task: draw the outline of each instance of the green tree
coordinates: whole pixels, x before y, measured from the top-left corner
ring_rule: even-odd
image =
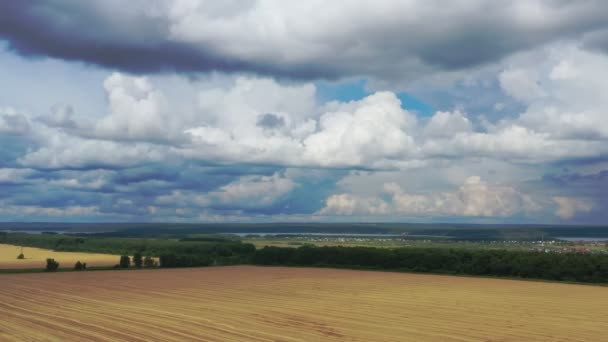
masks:
[[[59,265],[59,263],[53,259],[51,258],[47,258],[46,261],[47,262],[46,267],[46,271],[55,271],[58,269]]]
[[[83,263],[82,263],[79,261],[77,261],[74,267],[74,269],[79,271],[82,270],[83,270]]]
[[[120,259],[119,264],[121,268],[128,268],[130,265],[130,260],[129,256],[124,255],[120,257]]]
[[[140,268],[142,267],[143,261],[141,253],[137,252],[133,254],[133,265],[134,263],[135,267]]]

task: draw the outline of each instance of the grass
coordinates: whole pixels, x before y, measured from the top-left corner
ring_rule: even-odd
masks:
[[[173,341],[326,341],[339,340],[362,341],[538,341],[546,340],[599,341],[605,337],[605,328],[608,324],[608,288],[563,284],[445,276],[327,269],[237,266],[183,269],[164,269],[151,271],[79,272],[2,275],[0,293],[0,339],[45,340],[148,341],[152,340]]]

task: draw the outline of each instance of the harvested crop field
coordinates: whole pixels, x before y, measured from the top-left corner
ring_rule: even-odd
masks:
[[[76,261],[86,262],[88,266],[108,266],[117,264],[120,260],[118,255],[77,252],[59,252],[46,249],[27,247],[23,248],[25,259],[19,260],[17,258],[21,251],[21,247],[12,245],[0,244],[0,269],[13,269],[46,268],[46,258],[52,258],[59,262],[59,268],[73,268]]]
[[[0,340],[185,341],[326,341],[335,340],[358,341],[596,341],[605,340],[608,329],[608,288],[604,287],[534,282],[396,273],[304,268],[236,266],[182,269],[24,274],[0,275]]]

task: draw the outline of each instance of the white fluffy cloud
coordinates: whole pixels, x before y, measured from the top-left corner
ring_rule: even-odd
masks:
[[[372,166],[375,162],[387,159],[402,159],[406,157],[406,153],[414,148],[413,138],[407,133],[415,127],[415,116],[401,108],[401,103],[394,94],[387,92],[381,92],[370,96],[356,103],[352,109],[325,113],[320,117],[318,131],[304,139],[305,159],[315,161],[322,166],[343,165],[349,166],[366,165]]]
[[[608,86],[608,57],[581,49],[571,44],[559,44],[511,58],[504,63],[508,66],[496,77],[504,92],[525,106],[522,113],[514,113],[494,123],[480,122],[482,129],[473,130],[457,115],[438,112],[431,119],[426,128],[427,137],[422,144],[424,153],[428,156],[471,157],[500,158],[529,163],[542,163],[551,161],[594,158],[608,153],[608,118],[606,114],[608,100],[604,93]],[[442,137],[434,132],[448,132]]]
[[[283,91],[285,98],[281,101],[273,100],[272,91],[268,103],[264,106],[256,105],[263,100],[248,95],[249,89],[259,86],[263,89],[274,88],[274,93],[281,94],[276,83],[266,80],[250,80],[238,79],[233,88],[225,90],[215,89],[201,94],[204,112],[214,113],[216,117],[208,121],[206,125],[185,130],[192,136],[192,145],[182,151],[189,158],[215,158],[253,162],[281,163],[285,165],[331,167],[374,167],[391,159],[401,160],[415,145],[408,132],[414,129],[416,120],[413,114],[401,108],[401,103],[393,93],[382,92],[371,95],[361,100],[343,104],[337,103],[317,108],[313,105],[314,87],[310,86],[295,88],[288,86]],[[281,126],[268,128],[260,124],[260,118],[269,113],[280,120]],[[296,105],[292,102],[290,108],[284,104],[285,99],[296,99]],[[315,119],[316,111],[322,111]]]
[[[590,158],[608,153],[608,124],[604,111],[608,104],[602,90],[608,88],[608,75],[599,70],[608,70],[608,57],[579,49],[567,43],[533,52],[532,56],[517,56],[507,61],[508,66],[497,77],[505,92],[527,106],[522,113],[493,123],[480,121],[459,110],[437,112],[427,120],[418,118],[414,113],[402,108],[401,103],[393,92],[378,92],[357,101],[318,103],[315,85],[282,83],[266,78],[239,77],[220,86],[211,86],[204,81],[187,83],[189,94],[196,94],[195,98],[168,96],[146,77],[135,77],[114,73],[103,84],[108,98],[108,114],[100,118],[80,118],[69,110],[58,110],[53,120],[42,121],[47,127],[36,127],[40,147],[19,159],[24,166],[60,168],[64,166],[81,167],[90,164],[117,166],[124,162],[128,165],[171,158],[180,158],[229,163],[261,163],[291,166],[384,169],[403,169],[425,165],[426,161],[439,158],[460,159],[484,157],[530,163],[542,163],[567,159]],[[21,125],[10,124],[22,133],[32,128],[24,116]],[[539,56],[547,57],[539,68],[532,67]]]
[[[430,216],[505,217],[532,213],[541,209],[540,205],[531,197],[509,186],[488,184],[476,175],[468,178],[460,188],[453,192],[423,193],[407,193],[398,185],[394,183],[385,183],[381,194],[377,196],[361,196],[353,194],[337,194],[329,197],[324,208],[318,212],[322,215],[394,215],[420,217]]]
[[[472,123],[465,115],[465,114],[459,111],[449,112],[445,112],[439,111],[432,116],[424,129],[425,135],[429,137],[451,137],[460,133],[467,133],[472,131]]]
[[[39,145],[38,149],[30,151],[18,159],[19,164],[28,167],[33,167],[42,169],[87,168],[95,167],[100,168],[120,168],[139,165],[145,163],[166,160],[170,160],[170,153],[167,147],[144,143],[123,143],[115,141],[83,138],[78,136],[74,136],[60,130],[42,128],[35,134]]]
[[[292,180],[277,173],[271,176],[244,176],[237,180],[212,191],[205,193],[198,193],[190,191],[174,191],[170,194],[160,196],[156,199],[156,203],[162,205],[177,205],[185,207],[197,207],[201,208],[216,207],[227,207],[231,209],[239,209],[264,208],[274,203],[278,200],[292,191],[297,184]]]
[[[528,107],[518,120],[523,124],[535,130],[549,135],[554,139],[575,140],[608,140],[608,117],[606,111],[608,107],[608,99],[605,95],[605,91],[608,87],[608,60],[606,56],[588,52],[572,46],[560,46],[548,51],[546,61],[539,67],[545,70],[541,80],[541,86],[545,95],[532,97],[528,102]]]
[[[30,123],[27,117],[23,114],[16,111],[15,109],[9,107],[7,108],[0,108],[0,134],[19,135],[27,134],[30,129]]]
[[[590,200],[574,198],[567,197],[561,196],[556,196],[552,198],[558,206],[554,214],[563,219],[570,219],[579,213],[585,213],[590,212],[593,208],[593,204]]]
[[[542,87],[539,83],[538,74],[536,70],[532,69],[507,69],[499,74],[499,80],[501,86],[507,94],[520,101],[527,102],[535,100],[543,97],[545,93]]]
[[[105,80],[104,85],[108,98],[109,106],[109,114],[94,124],[93,134],[99,137],[108,139],[147,140],[165,140],[175,134],[173,125],[173,121],[170,117],[166,102],[162,93],[155,89],[145,77],[132,77],[120,74],[115,72]]]

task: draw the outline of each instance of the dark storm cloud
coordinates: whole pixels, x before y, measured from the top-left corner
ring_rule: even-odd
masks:
[[[233,72],[251,72],[306,79],[325,76],[336,77],[331,70],[313,70],[305,65],[286,68],[279,65],[263,64],[219,55],[202,46],[198,46],[166,40],[167,23],[162,18],[144,19],[140,16],[136,16],[137,22],[129,26],[113,27],[114,23],[97,13],[102,8],[73,1],[49,1],[45,2],[27,1],[1,1],[0,6],[0,40],[7,40],[10,49],[25,57],[47,56],[72,61],[78,61],[103,67],[138,73],[175,72],[206,72],[210,71]],[[141,10],[145,8],[143,3]]]
[[[93,8],[71,2],[2,1],[0,5],[0,36],[8,40],[11,49],[25,56],[47,56],[84,62],[138,73],[168,70],[183,71],[207,71],[211,70],[232,71],[252,68],[247,63],[227,60],[208,53],[198,51],[187,45],[161,40],[163,27],[161,22],[141,21],[144,26],[139,28],[135,37],[123,36],[124,32],[118,32],[107,21],[96,15]]]
[[[138,1],[90,1],[52,0],[48,1],[0,1],[0,37],[8,42],[9,48],[24,56],[47,56],[139,73],[171,71],[180,72],[249,72],[302,79],[333,78],[363,74],[384,78],[405,77],[421,72],[420,63],[433,70],[460,70],[496,61],[512,53],[561,39],[577,38],[581,35],[608,27],[608,14],[602,1],[565,2],[561,1],[515,2],[505,5],[490,1],[480,3],[476,6],[452,4],[439,6],[432,1],[415,3],[409,7],[402,3],[383,1],[367,12],[364,7],[329,13],[341,13],[321,27],[310,17],[310,31],[301,32],[301,27],[287,22],[286,32],[272,32],[274,26],[268,26],[268,35],[257,35],[245,26],[251,24],[236,15],[242,12],[251,15],[252,20],[263,20],[264,16],[255,16],[259,3],[253,1],[246,6],[222,6],[221,12],[207,8],[220,6],[205,4],[203,11],[213,12],[209,16],[191,18],[197,24],[205,24],[218,16],[226,23],[226,31],[221,27],[211,41],[198,41],[190,36],[215,27],[190,27],[183,37],[176,38],[171,30],[182,23],[167,13],[175,3]],[[279,19],[294,15],[295,9],[271,3]],[[218,48],[223,42],[236,45],[232,48]],[[404,17],[405,11],[413,11],[421,15]],[[385,13],[374,10],[383,7],[393,9]],[[150,14],[155,4],[159,13]],[[343,34],[336,34],[342,26]],[[247,46],[238,46],[240,40]]]
[[[608,29],[604,29],[599,31],[593,32],[585,36],[583,43],[584,47],[589,49],[601,51],[608,54]]]

